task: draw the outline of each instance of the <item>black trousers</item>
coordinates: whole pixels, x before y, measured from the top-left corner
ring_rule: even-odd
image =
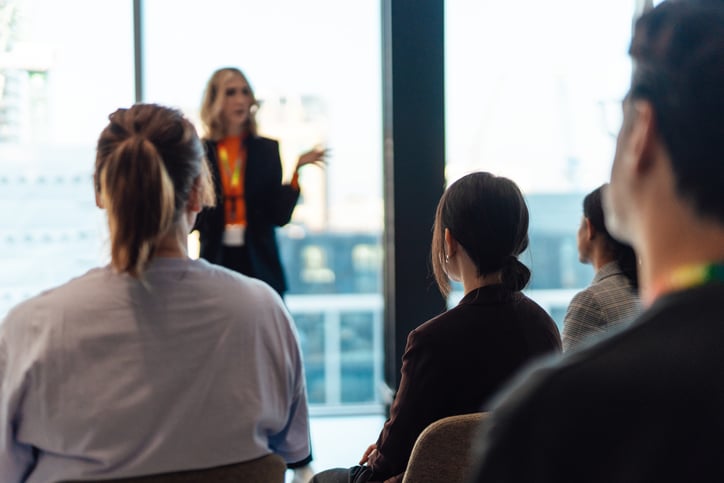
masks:
[[[315,475],[310,481],[310,483],[365,483],[371,481],[373,471],[367,466],[356,465],[350,468],[336,468],[323,471]]]

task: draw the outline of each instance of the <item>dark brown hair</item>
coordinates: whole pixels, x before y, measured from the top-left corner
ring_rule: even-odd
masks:
[[[480,276],[502,271],[502,284],[512,290],[520,290],[527,284],[531,273],[516,257],[528,247],[528,228],[529,218],[527,206],[520,190],[512,180],[485,172],[475,172],[467,175],[452,183],[443,194],[438,204],[433,229],[431,256],[433,271],[440,291],[446,296],[450,293],[450,284],[445,268],[444,232],[446,227],[474,262]]]
[[[720,0],[700,0],[674,1],[668,0],[641,16],[637,22],[630,50],[635,66],[629,95],[630,99],[645,99],[653,105],[657,133],[665,146],[671,159],[677,191],[684,198],[690,201],[700,215],[724,222],[724,131],[724,3]]]
[[[96,191],[106,210],[110,228],[111,264],[117,270],[139,278],[156,251],[159,239],[169,231],[182,214],[196,179],[201,203],[205,206],[213,205],[214,200],[209,171],[205,161],[203,148],[194,127],[179,111],[154,104],[137,104],[127,109],[119,109],[109,116],[110,123],[102,132],[98,141],[94,177]]]
[[[612,254],[615,260],[624,274],[629,280],[634,288],[638,287],[637,266],[637,259],[633,248],[629,245],[621,242],[613,238],[608,231],[605,225],[605,220],[602,199],[602,194],[608,183],[606,183],[593,191],[586,196],[583,201],[583,212],[584,216],[604,239],[608,249]]]

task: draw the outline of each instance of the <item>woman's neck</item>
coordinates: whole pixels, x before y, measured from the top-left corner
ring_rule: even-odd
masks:
[[[501,271],[483,275],[479,275],[476,267],[471,262],[462,270],[461,277],[461,281],[463,285],[464,294],[467,294],[474,290],[487,286],[502,283],[502,275]]]
[[[602,267],[611,262],[615,261],[615,257],[612,249],[609,247],[602,234],[599,235],[593,242],[591,247],[590,262],[596,272],[598,272]]]
[[[240,125],[242,126],[236,126],[227,128],[224,133],[224,138],[233,137],[241,137],[245,134],[246,130],[245,125]]]
[[[171,258],[188,258],[188,237],[184,234],[188,232],[186,223],[181,222],[176,224],[175,227],[160,239],[155,255],[156,257]]]

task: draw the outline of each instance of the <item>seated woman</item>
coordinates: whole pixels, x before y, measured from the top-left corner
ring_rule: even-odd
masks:
[[[614,239],[606,230],[602,200],[602,190],[606,187],[606,183],[586,196],[583,202],[583,217],[577,234],[579,258],[582,263],[591,263],[596,272],[591,285],[574,296],[568,308],[564,319],[563,338],[563,350],[568,351],[593,335],[604,333],[611,327],[622,324],[632,319],[641,310],[637,291],[637,261],[633,248]]]
[[[437,207],[432,243],[432,265],[439,288],[446,297],[450,291],[449,278],[462,283],[465,295],[457,306],[423,324],[409,334],[403,361],[400,387],[390,410],[390,415],[376,443],[369,447],[357,467],[334,469],[319,473],[311,480],[320,483],[402,480],[414,442],[425,427],[443,417],[485,410],[488,399],[524,365],[545,354],[560,352],[560,337],[554,321],[541,307],[520,292],[530,278],[530,271],[516,258],[528,245],[528,211],[521,192],[511,180],[482,172],[467,175],[451,185],[443,195]]]
[[[290,463],[304,461],[310,454],[307,405],[299,346],[290,317],[277,293],[262,282],[187,255],[187,235],[197,213],[214,200],[202,145],[191,123],[177,111],[156,105],[139,104],[114,112],[98,140],[94,179],[97,204],[106,211],[110,234],[111,265],[98,268],[23,303],[10,312],[0,328],[0,482],[52,482],[68,480],[108,479],[213,467],[257,459],[274,452]]]

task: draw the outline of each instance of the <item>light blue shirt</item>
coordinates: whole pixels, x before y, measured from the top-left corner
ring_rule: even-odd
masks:
[[[42,483],[67,479],[115,478],[217,466],[249,460],[274,452],[294,463],[310,455],[308,413],[300,351],[293,323],[279,296],[266,284],[200,260],[158,259],[150,264],[144,283],[102,267],[16,306],[0,327],[0,481]]]

